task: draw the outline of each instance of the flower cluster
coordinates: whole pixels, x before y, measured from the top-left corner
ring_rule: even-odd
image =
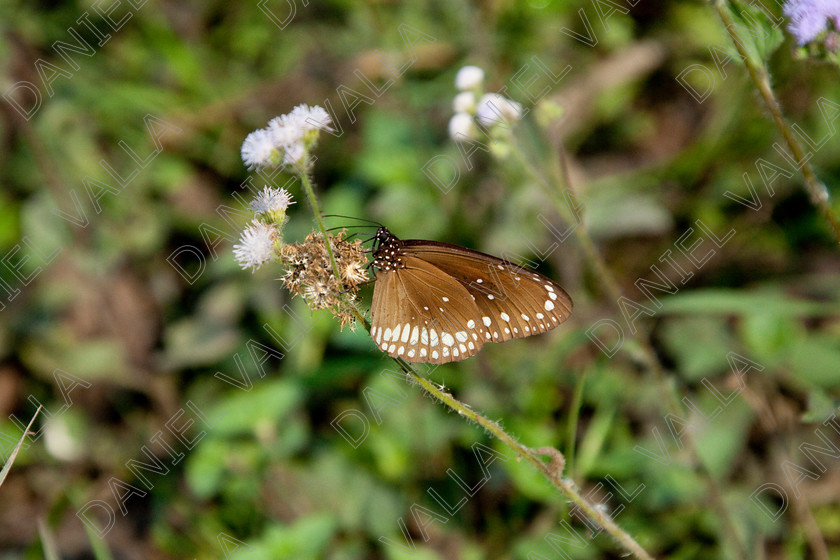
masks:
[[[821,45],[830,53],[840,50],[840,3],[836,0],[787,0],[783,7],[783,14],[790,19],[788,29],[801,47],[810,44],[817,47]]]
[[[304,103],[296,107],[289,113],[272,119],[265,128],[254,131],[247,136],[241,147],[241,154],[243,161],[250,169],[268,167],[288,166],[298,171],[304,171],[308,160],[307,156],[317,141],[320,131],[332,131],[330,114],[319,106],[310,107]]]
[[[276,188],[265,186],[248,206],[255,212],[255,217],[242,233],[238,244],[233,245],[233,251],[235,259],[243,269],[251,268],[255,270],[275,256],[282,243],[281,229],[287,220],[285,213],[289,205],[294,203],[289,192],[282,188]]]
[[[322,233],[310,233],[302,244],[290,244],[283,246],[280,252],[281,259],[287,268],[287,272],[281,279],[288,290],[295,295],[301,295],[312,310],[326,309],[339,319],[342,328],[348,325],[354,328],[355,316],[351,307],[359,287],[369,280],[365,269],[367,262],[360,239],[350,243],[344,237],[346,232],[342,231],[336,235],[329,234],[329,240],[341,277],[336,279]]]
[[[478,138],[478,125],[490,131],[499,130],[506,130],[510,128],[509,124],[522,118],[522,105],[497,93],[484,93],[483,89],[484,73],[481,68],[474,66],[463,66],[456,75],[455,84],[459,92],[453,100],[453,108],[454,114],[449,121],[448,130],[450,137],[456,141],[461,141]]]

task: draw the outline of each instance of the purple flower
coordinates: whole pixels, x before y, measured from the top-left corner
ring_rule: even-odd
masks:
[[[840,29],[840,0],[788,0],[783,7],[783,13],[790,19],[789,30],[795,37],[799,45],[804,45],[814,40],[819,34],[825,30],[830,20],[836,29]]]

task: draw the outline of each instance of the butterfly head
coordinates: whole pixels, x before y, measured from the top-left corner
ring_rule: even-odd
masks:
[[[401,244],[400,240],[390,232],[387,228],[383,226],[378,229],[374,239],[373,254],[373,266],[384,272],[389,272],[396,269],[405,268],[402,257]]]

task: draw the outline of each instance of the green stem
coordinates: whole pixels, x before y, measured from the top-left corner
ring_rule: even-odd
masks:
[[[733,21],[729,13],[726,0],[714,0],[713,3],[718,14],[737,51],[743,60],[751,79],[758,90],[788,146],[793,156],[801,167],[801,171],[804,178],[804,188],[811,202],[822,214],[827,221],[838,244],[840,244],[840,221],[829,203],[829,195],[825,185],[817,178],[810,164],[806,159],[810,153],[806,154],[800,145],[784,117],[780,105],[775,96],[771,86],[768,72],[764,63],[757,64],[747,51],[742,41],[736,32]]]
[[[734,521],[724,501],[717,482],[701,459],[693,434],[689,431],[687,435],[693,466],[706,484],[711,495],[711,502],[721,519],[724,534],[732,543],[741,558],[748,558],[746,551],[734,529]],[[584,218],[574,209],[574,219],[578,225],[574,231],[587,260],[595,269],[596,275],[602,284],[614,305],[621,311],[618,303],[623,294],[620,286],[611,270],[607,265],[586,227]],[[669,381],[650,340],[649,332],[639,327],[633,334],[641,349],[641,355],[637,356],[643,363],[647,371],[653,373],[657,383],[664,393],[666,407],[671,414],[682,417],[682,408],[676,392],[676,386]],[[513,142],[513,152],[524,169],[543,187],[562,215],[566,209],[554,194],[562,192],[562,185],[555,183],[553,189],[551,181],[541,175],[520,150],[518,144]],[[564,169],[563,177],[569,190],[573,189]],[[558,154],[564,151],[558,146]],[[564,166],[564,159],[560,164]]]
[[[331,243],[324,225],[317,198],[314,191],[314,188],[305,167],[299,170],[299,174],[310,204],[312,207],[316,222],[323,236],[324,242],[328,253],[335,277],[340,281],[341,277],[339,269],[336,261]]]

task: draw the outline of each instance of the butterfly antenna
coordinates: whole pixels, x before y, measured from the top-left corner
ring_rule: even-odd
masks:
[[[328,232],[344,229],[353,228],[368,228],[371,226],[369,225],[347,225],[343,226],[339,226],[328,228],[325,230]],[[362,233],[366,233],[364,232],[359,232]]]
[[[328,218],[334,217],[365,222],[370,225],[375,225],[379,227],[385,227],[381,223],[371,220],[355,217],[343,215],[333,214],[324,214],[323,217]]]

